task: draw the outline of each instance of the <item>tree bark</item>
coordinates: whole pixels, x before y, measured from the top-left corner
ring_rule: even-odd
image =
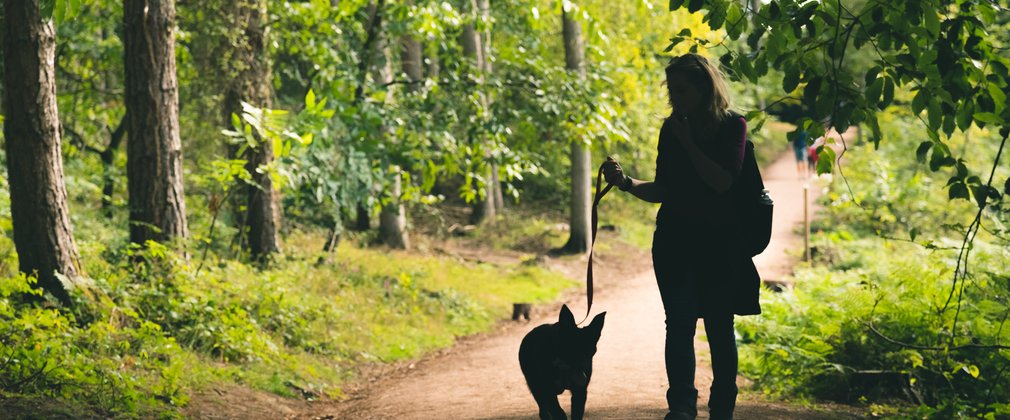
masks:
[[[438,83],[440,78],[440,64],[438,43],[427,44],[424,58],[426,63],[426,69],[428,77]]]
[[[232,114],[242,115],[241,101],[265,109],[272,107],[271,67],[266,48],[268,41],[267,4],[265,0],[240,0],[227,7],[232,10],[230,23],[238,32],[238,37],[232,45],[233,54],[225,65],[230,82],[226,88],[225,99],[226,121],[230,124]],[[280,250],[278,233],[281,219],[280,194],[268,173],[261,173],[256,169],[270,164],[273,160],[274,151],[272,141],[257,138],[257,146],[247,148],[242,156],[235,156],[246,160],[246,169],[252,176],[254,185],[246,186],[246,210],[244,218],[247,240],[241,241],[253,260],[262,262]]]
[[[485,80],[490,71],[490,62],[488,58],[488,49],[485,39],[474,23],[469,23],[464,26],[461,42],[463,47],[464,54],[471,62],[471,67],[476,72],[477,90],[480,105],[484,110],[483,114],[486,115],[490,107],[490,103],[485,90]],[[470,222],[475,225],[493,221],[496,217],[495,195],[496,165],[489,163],[483,172],[484,184],[483,197],[477,195],[477,201],[473,204]],[[481,19],[487,19],[489,12],[489,0],[470,0],[472,22]],[[484,139],[471,139],[471,141],[481,141]],[[488,160],[488,153],[483,157]]]
[[[125,117],[111,134],[109,143],[104,150],[101,151],[99,155],[103,165],[103,190],[101,204],[102,212],[107,219],[112,219],[113,215],[113,195],[115,191],[115,185],[114,166],[115,154],[119,147],[126,133],[126,123]]]
[[[389,247],[404,249],[409,247],[409,240],[407,231],[405,210],[400,200],[402,192],[399,169],[395,164],[388,163],[388,176],[392,176],[389,187],[392,200],[381,208],[379,226],[380,240]],[[372,56],[381,58],[372,65],[372,72],[375,83],[386,87],[386,95],[384,103],[388,104],[393,100],[392,92],[389,88],[394,79],[392,67],[392,54],[389,44],[389,40],[382,25],[384,9],[384,3],[380,1],[375,5],[376,9],[373,20],[374,29],[376,34],[374,46],[375,50]],[[379,135],[384,137],[388,141],[392,139],[388,127],[382,126]]]
[[[488,192],[493,200],[493,206],[495,210],[495,214],[501,214],[504,208],[503,191],[501,181],[499,175],[499,168],[496,160],[490,163],[490,185]],[[491,29],[489,25],[484,31],[482,45],[483,48],[485,80],[493,74],[493,65],[491,47]],[[490,0],[477,0],[478,7],[482,16],[485,21],[490,21]],[[488,108],[492,103],[488,98]]]
[[[590,189],[591,170],[590,165],[590,150],[579,140],[572,140],[570,148],[571,164],[571,196],[570,219],[570,237],[564,248],[568,251],[574,253],[583,253],[589,250],[591,240]],[[585,56],[581,25],[570,13],[562,8],[562,14],[566,69],[574,73],[581,79],[585,79]]]
[[[4,0],[3,48],[2,55],[5,70],[3,74],[5,115],[4,132],[14,240],[21,272],[38,275],[38,286],[66,304],[70,304],[70,295],[56,273],[72,280],[79,274],[79,256],[73,236],[68,212],[61,153],[61,138],[56,97],[55,72],[55,31],[51,20],[42,20],[39,0]]]
[[[130,241],[141,244],[149,240],[164,241],[188,235],[182,173],[182,150],[179,131],[178,111],[179,105],[176,74],[174,29],[175,11],[174,0],[124,0],[123,14],[126,85],[125,90],[129,138],[127,144],[127,170],[130,216]]]
[[[392,183],[390,187],[390,194],[393,198],[392,202],[383,207],[380,217],[380,236],[385,244],[391,248],[402,249],[406,249],[410,247],[409,237],[406,230],[406,219],[405,208],[400,202],[399,198],[402,193],[401,178],[398,170],[391,171],[393,176]]]
[[[419,83],[423,80],[423,58],[421,44],[418,40],[409,35],[401,36],[401,66],[403,71],[411,82],[406,89],[410,92],[414,92],[418,91],[420,87]]]

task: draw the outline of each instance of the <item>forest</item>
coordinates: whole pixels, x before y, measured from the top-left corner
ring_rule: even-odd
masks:
[[[291,400],[342,401],[364,367],[414,361],[507,322],[514,301],[548,305],[585,285],[543,260],[584,267],[592,238],[590,208],[597,166],[616,155],[628,173],[645,179],[655,173],[657,135],[670,110],[662,71],[671,57],[693,51],[718,63],[730,82],[734,109],[744,116],[761,166],[771,165],[803,131],[817,156],[816,173],[827,180],[811,230],[811,257],[795,266],[784,291],[762,290],[763,315],[737,319],[740,365],[749,396],[790,404],[840,403],[870,418],[1006,418],[1010,416],[1010,154],[1010,4],[1005,0],[637,0],[1,0],[0,5],[0,232],[0,411],[31,418],[186,418],[207,389],[242,388]],[[657,207],[612,192],[600,206],[600,225],[610,225],[614,242],[648,253]],[[599,253],[620,256],[620,246],[603,245]],[[852,140],[825,134],[857,132]]]

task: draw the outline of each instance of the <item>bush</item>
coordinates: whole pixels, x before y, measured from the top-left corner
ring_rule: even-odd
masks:
[[[813,243],[818,251],[812,265],[798,270],[794,276],[795,288],[779,294],[763,294],[763,316],[740,320],[741,370],[769,395],[810,397],[878,404],[876,411],[921,418],[982,417],[992,418],[1010,415],[1010,360],[1008,315],[1010,283],[1005,273],[1010,272],[1010,251],[1001,233],[1007,213],[995,202],[983,214],[983,222],[991,226],[975,237],[965,259],[960,259],[963,236],[978,207],[963,200],[952,201],[935,193],[948,173],[926,171],[906,158],[916,147],[915,139],[902,135],[874,150],[862,146],[849,150],[846,162],[849,186],[836,183],[825,197],[826,208],[816,224]],[[981,156],[996,156],[991,144],[980,137]],[[880,409],[879,404],[894,404],[898,409]]]

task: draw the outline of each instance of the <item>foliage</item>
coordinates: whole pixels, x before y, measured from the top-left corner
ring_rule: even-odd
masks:
[[[521,265],[510,266],[457,262],[448,265],[448,258],[396,255],[343,244],[333,265],[317,265],[318,235],[295,234],[290,245],[300,249],[300,258],[288,259],[265,271],[228,259],[217,259],[199,272],[175,251],[156,243],[122,249],[82,246],[98,301],[71,311],[24,302],[23,295],[40,293],[30,287],[31,278],[7,273],[0,282],[0,380],[9,395],[40,395],[101,411],[98,416],[143,416],[170,412],[186,403],[191,390],[223,382],[235,382],[290,397],[315,398],[340,395],[342,383],[351,376],[357,363],[409,359],[452,343],[456,337],[482,331],[507,314],[513,301],[544,302],[575,283],[538,267]],[[2,249],[11,248],[10,241],[3,240]]]
[[[92,320],[81,324],[77,315],[54,309],[23,304],[20,296],[40,293],[31,286],[35,279],[17,275],[0,279],[0,352],[3,358],[0,367],[0,382],[5,393],[41,395],[86,405],[103,411],[106,416],[143,413],[149,415],[159,412],[162,406],[182,406],[188,401],[182,386],[186,356],[173,339],[164,335],[159,325],[139,318],[135,312],[106,303],[87,316]]]
[[[846,183],[834,183],[825,196],[825,212],[815,225],[816,256],[812,266],[800,270],[794,275],[795,289],[778,294],[764,294],[762,317],[739,322],[743,343],[741,369],[769,394],[809,396],[853,402],[898,403],[904,413],[934,418],[1006,416],[1010,383],[1004,372],[1010,357],[1005,345],[1010,331],[1004,327],[1007,319],[1007,265],[1006,204],[994,203],[983,214],[991,229],[976,237],[967,256],[962,255],[962,235],[978,207],[934,193],[949,174],[933,173],[921,163],[900,159],[918,146],[916,138],[906,135],[918,124],[902,111],[882,113],[882,131],[907,134],[889,136],[886,145],[856,144],[845,157]],[[951,139],[952,146],[965,151],[984,165],[997,153],[993,131],[972,129],[969,139],[958,135]],[[969,283],[952,288],[950,281],[953,270],[964,270]]]

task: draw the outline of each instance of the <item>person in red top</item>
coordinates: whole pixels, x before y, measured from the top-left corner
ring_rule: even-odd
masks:
[[[730,110],[728,91],[719,70],[698,54],[687,54],[672,59],[666,70],[666,81],[672,113],[665,120],[660,131],[655,181],[636,180],[626,175],[618,162],[610,157],[604,164],[604,174],[608,182],[644,201],[662,203],[657,218],[652,250],[654,268],[666,316],[666,369],[669,382],[667,419],[694,419],[697,415],[697,390],[694,385],[695,373],[694,338],[697,320],[703,318],[711,351],[714,376],[708,405],[711,419],[732,419],[737,394],[736,379],[738,361],[734,330],[734,314],[747,315],[761,313],[756,296],[760,280],[749,257],[740,249],[737,239],[740,225],[737,220],[732,191],[741,170],[745,151],[747,127],[745,119]]]

